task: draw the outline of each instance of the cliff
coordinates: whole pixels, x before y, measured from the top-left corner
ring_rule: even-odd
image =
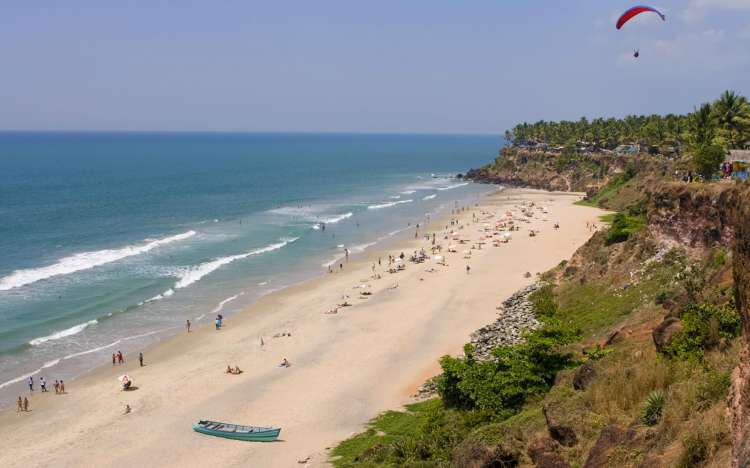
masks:
[[[664,183],[650,194],[646,210],[650,234],[657,243],[664,247],[673,247],[684,248],[689,251],[704,250],[719,246],[732,246],[734,222],[730,208],[734,205],[735,201],[733,186],[729,184],[718,184],[706,185],[702,184]]]
[[[730,398],[730,410],[732,414],[732,467],[745,467],[750,466],[750,187],[746,185],[735,191],[731,212],[735,227],[734,232],[733,258],[734,294],[736,305],[742,317],[743,331],[740,354],[740,364],[733,374],[733,386]]]
[[[674,172],[676,163],[661,158],[645,155],[585,154],[564,154],[529,151],[512,148],[504,148],[501,155],[492,163],[478,169],[472,169],[466,174],[467,178],[477,182],[498,184],[508,186],[528,187],[556,191],[566,191],[585,192],[594,204],[607,208],[620,210],[637,200],[667,178]],[[615,191],[618,197],[613,197]]]

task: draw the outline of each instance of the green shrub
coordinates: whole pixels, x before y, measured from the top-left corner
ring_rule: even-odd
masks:
[[[645,218],[642,216],[631,216],[625,213],[620,212],[613,216],[611,225],[605,236],[605,244],[610,245],[628,240],[633,233],[640,231],[645,227]]]
[[[713,253],[711,263],[714,268],[719,268],[725,265],[727,261],[727,251],[722,248],[716,248]]]
[[[628,215],[636,217],[645,216],[646,212],[645,199],[641,199],[628,207],[626,211]]]
[[[678,467],[683,468],[692,468],[703,465],[710,455],[710,442],[702,431],[698,431],[687,435],[683,440],[683,448],[678,463]]]
[[[666,400],[665,393],[656,389],[649,394],[643,407],[640,418],[643,424],[650,426],[657,424],[661,418]]]
[[[438,391],[447,407],[462,409],[473,409],[489,414],[498,419],[504,419],[516,412],[526,401],[528,397],[546,392],[553,383],[558,372],[573,363],[572,354],[559,352],[559,347],[574,342],[578,335],[568,327],[556,322],[551,321],[542,328],[529,334],[523,344],[499,347],[493,350],[493,359],[486,361],[478,361],[474,359],[470,348],[465,358],[455,358],[445,355],[440,361],[443,371],[442,376],[438,378]]]
[[[714,174],[718,172],[719,166],[724,159],[724,150],[721,146],[705,144],[700,146],[694,150],[693,159],[693,163],[697,172],[702,176],[704,180],[709,181]]]
[[[700,411],[706,410],[715,403],[725,399],[728,393],[731,383],[731,376],[730,372],[724,371],[714,371],[707,372],[703,379],[697,382],[695,386],[695,408]]]
[[[594,361],[599,360],[608,355],[614,351],[612,348],[603,348],[598,343],[595,347],[586,349],[583,350],[583,354],[589,359],[587,360]]]
[[[552,317],[557,311],[557,305],[554,298],[553,289],[552,285],[544,285],[529,295],[529,300],[532,304],[535,313],[542,317]]]
[[[716,306],[704,303],[699,305],[691,304],[686,307],[681,317],[682,329],[663,350],[664,354],[674,358],[692,360],[701,360],[705,351],[714,347],[719,344],[720,340],[728,340],[736,337],[740,333],[741,319],[733,303],[722,306]]]
[[[654,301],[656,305],[661,305],[665,303],[669,298],[669,294],[665,291],[660,291],[660,292],[656,294]]]

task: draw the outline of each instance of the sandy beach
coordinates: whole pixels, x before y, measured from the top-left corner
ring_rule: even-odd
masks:
[[[483,199],[480,205],[436,221],[420,231],[420,238],[403,242],[384,251],[374,251],[345,264],[344,269],[267,296],[240,313],[227,319],[219,332],[209,325],[172,338],[144,351],[146,367],[139,367],[137,356],[127,356],[125,366],[104,366],[81,379],[66,383],[67,395],[34,392],[30,400],[30,412],[17,413],[14,408],[0,413],[0,435],[5,450],[0,451],[0,466],[240,466],[279,467],[302,466],[296,462],[308,459],[307,466],[326,465],[327,449],[361,429],[368,420],[380,412],[407,403],[423,381],[439,371],[437,360],[441,355],[459,353],[473,331],[495,319],[498,305],[516,290],[534,281],[536,275],[567,259],[591,234],[586,223],[596,222],[602,211],[573,204],[581,195],[516,189],[503,191]],[[279,442],[262,444],[233,441],[197,434],[190,427],[199,419],[283,427]],[[485,227],[493,225],[512,209],[518,218],[521,204],[535,202],[534,214],[513,233],[510,242],[493,246],[489,240],[477,249]],[[425,263],[404,262],[405,270],[393,274],[386,272],[388,255],[407,254],[432,245],[423,235],[436,233],[446,265],[439,264],[431,254]],[[138,389],[123,393],[116,377],[129,373]],[[466,240],[454,253],[446,253],[448,245],[458,243],[453,237]],[[225,374],[227,365],[241,367],[241,375]],[[352,304],[327,314],[344,300]],[[284,357],[292,364],[287,368],[277,367]],[[444,239],[445,226],[457,232]],[[383,278],[373,279],[373,264]],[[529,236],[529,230],[540,231],[536,236]],[[126,404],[133,410],[123,415]]]

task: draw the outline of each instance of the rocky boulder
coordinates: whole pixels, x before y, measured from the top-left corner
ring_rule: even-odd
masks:
[[[596,372],[593,364],[590,360],[580,366],[574,373],[572,385],[577,390],[585,390],[589,385],[596,377]]]
[[[497,347],[517,344],[522,342],[524,333],[528,330],[533,330],[538,328],[542,325],[535,317],[532,304],[528,300],[529,295],[538,289],[541,285],[533,284],[518,291],[502,303],[502,311],[496,321],[472,333],[471,338],[471,344],[475,347],[474,355],[476,359],[483,360],[491,358],[491,350]]]
[[[590,451],[586,462],[583,468],[597,468],[607,466],[610,457],[615,448],[621,444],[625,443],[633,437],[632,433],[615,425],[611,425],[606,427],[602,430],[598,439],[594,446]]]
[[[543,407],[542,409],[545,419],[550,437],[562,445],[567,447],[571,447],[577,444],[578,440],[575,432],[572,427],[559,423],[552,418],[547,408]]]
[[[542,438],[532,442],[527,451],[528,454],[537,468],[570,468],[570,464],[559,454],[558,450],[559,446],[554,440],[547,438]]]
[[[662,352],[665,347],[670,344],[676,334],[682,330],[682,325],[679,319],[674,317],[666,317],[652,332],[652,337],[657,351]]]

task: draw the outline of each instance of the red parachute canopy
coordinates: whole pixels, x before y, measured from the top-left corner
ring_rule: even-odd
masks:
[[[616,24],[616,27],[618,30],[622,28],[625,23],[626,23],[634,17],[642,13],[648,12],[652,12],[658,14],[664,22],[666,20],[666,16],[654,8],[646,6],[636,6],[626,11],[618,20]]]

